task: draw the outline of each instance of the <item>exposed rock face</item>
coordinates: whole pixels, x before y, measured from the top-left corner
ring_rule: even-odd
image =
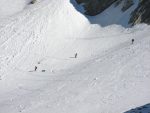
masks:
[[[29,3],[32,4],[33,4],[37,2],[37,0],[33,0]]]
[[[122,3],[123,3],[122,11],[125,11],[133,5],[133,0],[76,0],[78,4],[84,3],[82,4],[84,4],[83,6],[86,12],[84,13],[87,15],[94,16],[102,12],[103,11],[115,2],[117,3],[115,4],[116,6]]]
[[[120,4],[122,4],[122,10],[123,12],[127,10],[134,4],[133,0],[76,0],[78,4],[83,4],[84,10],[85,8],[85,14],[90,16],[94,16],[101,13],[102,12],[106,9],[111,5],[114,3],[116,7],[117,6]],[[129,24],[134,25],[140,23],[145,23],[150,24],[150,0],[139,0],[139,6],[132,12],[131,17],[129,23]]]
[[[100,13],[110,6],[111,4],[112,6],[112,2],[113,3],[118,0],[75,0],[78,1],[76,2],[80,4],[83,3],[85,4],[83,6],[86,12],[84,13],[87,15],[94,16]]]
[[[133,25],[141,23],[145,23],[150,24],[150,0],[140,0],[139,6],[138,6],[134,12],[133,12],[130,20],[129,23]]]
[[[115,4],[115,6],[117,6],[122,3],[123,4],[122,9],[123,12],[130,8],[134,3],[133,0],[117,0]]]
[[[128,9],[134,4],[133,0],[124,0],[123,7],[122,6],[122,11],[126,11]]]

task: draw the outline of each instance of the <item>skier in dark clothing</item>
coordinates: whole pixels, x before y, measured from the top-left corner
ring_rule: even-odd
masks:
[[[132,45],[134,43],[134,39],[132,39]]]
[[[75,58],[77,58],[77,52],[75,55]]]
[[[37,66],[35,66],[35,72],[37,70]]]

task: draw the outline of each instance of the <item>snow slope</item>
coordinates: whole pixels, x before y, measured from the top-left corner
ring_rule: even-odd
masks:
[[[0,113],[15,113],[19,112],[30,113],[68,113],[66,112],[73,113],[119,113],[124,112],[134,107],[149,103],[150,98],[149,94],[150,78],[149,64],[150,62],[149,57],[150,53],[149,49],[150,43],[149,32],[150,28],[146,25],[140,25],[130,29],[126,29],[120,26],[114,25],[103,28],[98,25],[91,25],[89,21],[73,7],[69,0],[45,0],[41,2],[30,6],[21,12],[0,22],[0,82]],[[131,46],[131,39],[135,37],[135,43]],[[77,53],[77,59],[73,58],[75,53]],[[37,66],[37,72],[34,71],[35,66]]]
[[[7,18],[5,17],[10,16],[23,10],[26,6],[31,0],[1,0],[0,3],[0,18]]]

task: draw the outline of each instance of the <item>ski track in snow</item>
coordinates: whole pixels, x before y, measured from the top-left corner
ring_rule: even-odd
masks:
[[[150,49],[149,27],[145,25],[144,29],[139,29],[135,27],[129,30],[129,32],[118,32],[113,33],[114,29],[112,27],[108,28],[100,28],[101,32],[99,33],[106,32],[101,35],[94,35],[93,29],[98,29],[96,25],[86,32],[85,30],[85,34],[78,37],[66,37],[66,35],[62,33],[62,38],[50,34],[50,40],[46,34],[47,29],[51,28],[51,25],[57,25],[54,20],[57,19],[57,15],[61,15],[61,13],[70,14],[68,10],[58,11],[58,6],[65,10],[68,1],[59,0],[57,1],[53,0],[50,2],[47,0],[38,4],[34,7],[30,7],[14,17],[12,17],[0,24],[0,79],[0,86],[1,90],[0,97],[0,113],[15,113],[19,112],[30,113],[86,113],[119,113],[127,111],[132,108],[140,106],[149,103],[150,95],[149,97],[150,92],[149,88],[150,84],[150,69],[149,62]],[[73,51],[79,51],[79,55],[77,59],[68,58],[75,53]],[[38,65],[38,72],[28,72],[34,70],[34,65]],[[133,45],[131,43],[131,38],[135,38],[135,41]],[[73,30],[67,26],[68,33]],[[53,20],[50,14],[56,16]],[[42,68],[46,70],[46,72],[41,72]],[[86,25],[84,22],[85,28],[91,24]],[[81,27],[77,26],[76,31]],[[54,30],[56,33],[55,29],[62,30],[56,27]],[[112,30],[109,35],[108,30]],[[76,21],[71,18],[72,22]],[[58,5],[60,1],[62,5]],[[35,63],[40,62],[40,65]],[[83,31],[84,27],[80,30]],[[49,14],[49,10],[52,10]]]

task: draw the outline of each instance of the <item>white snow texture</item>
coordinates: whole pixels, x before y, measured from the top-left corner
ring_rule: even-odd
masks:
[[[5,0],[1,0],[0,3],[0,70],[0,113],[16,113],[20,112],[27,113],[122,113],[134,108],[150,103],[150,31],[150,26],[143,24],[137,25],[132,28],[123,28],[122,26],[127,26],[127,20],[129,20],[129,14],[136,6],[133,7],[123,14],[119,12],[117,17],[117,20],[109,14],[115,13],[119,7],[110,6],[103,14],[92,18],[92,20],[86,18],[86,17],[76,10],[69,0],[39,0],[33,4],[28,4],[31,0]],[[147,113],[150,111],[143,110],[143,113]],[[134,44],[130,43],[132,39],[134,39]],[[111,20],[103,22],[106,18]],[[121,20],[125,17],[125,21]],[[90,23],[91,20],[95,24]]]

